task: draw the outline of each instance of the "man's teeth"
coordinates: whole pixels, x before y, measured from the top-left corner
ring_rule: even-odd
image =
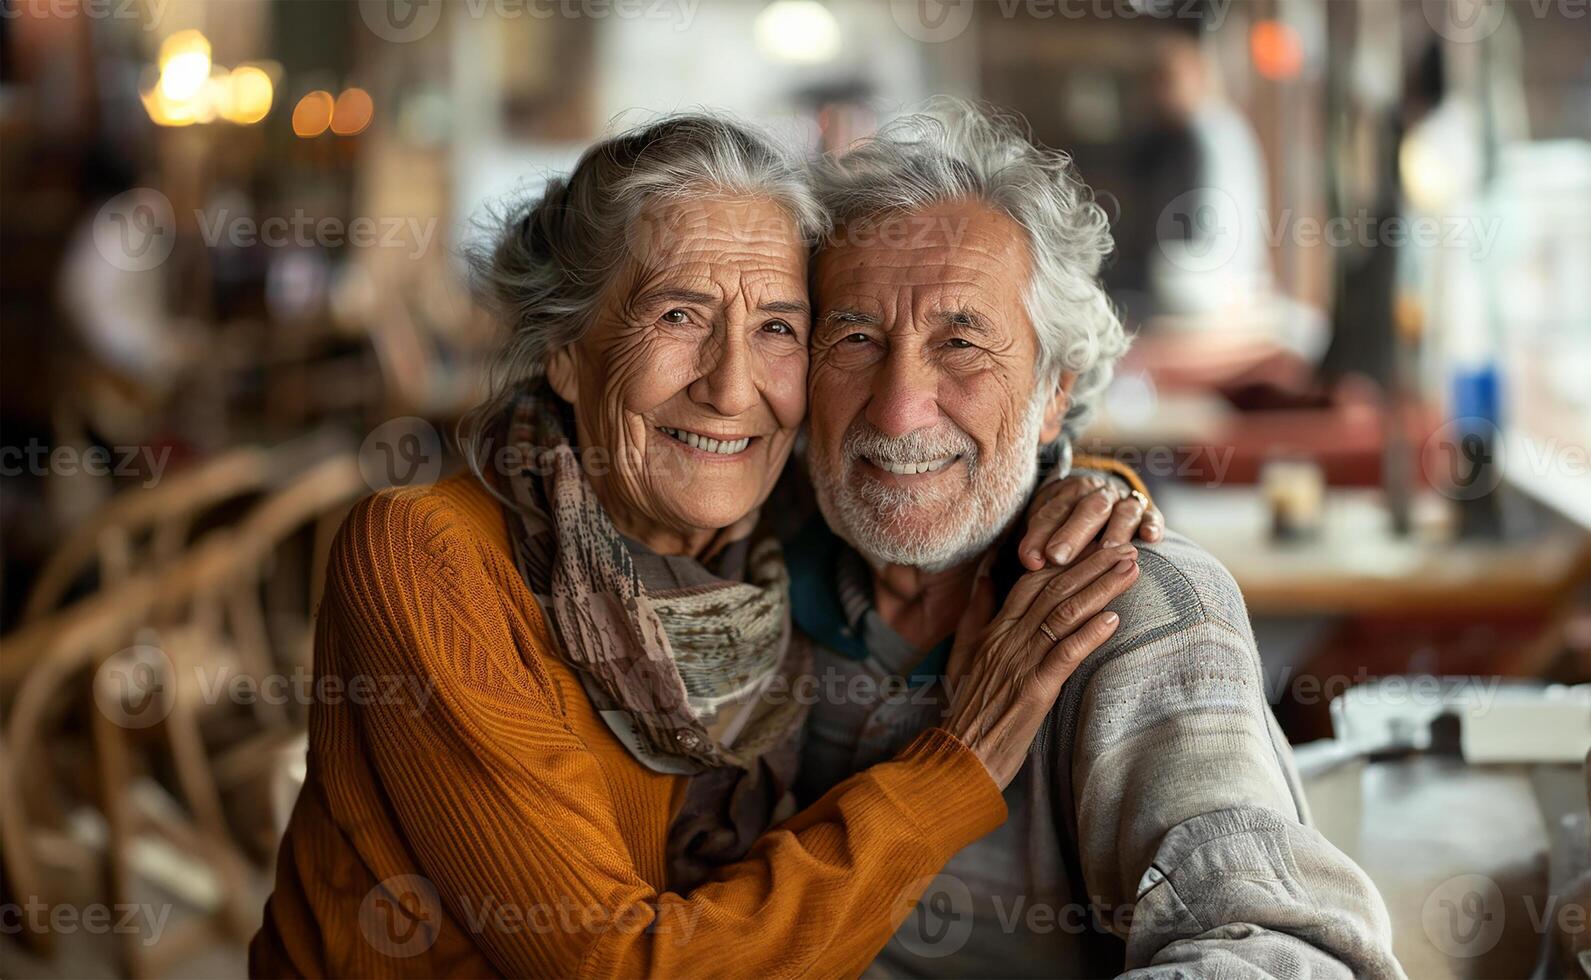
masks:
[[[899,475],[914,475],[938,471],[956,460],[957,456],[947,456],[939,459],[921,462],[900,462],[880,460],[872,460],[874,464],[888,472]]]
[[[689,446],[706,452],[725,455],[731,455],[744,451],[751,441],[749,437],[732,440],[714,440],[689,431],[665,427],[659,427],[664,433]]]

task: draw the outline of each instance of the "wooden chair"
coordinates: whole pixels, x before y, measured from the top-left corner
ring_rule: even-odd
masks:
[[[274,448],[250,447],[236,449],[177,473],[149,488],[132,488],[110,499],[92,518],[74,529],[44,564],[26,601],[18,626],[24,626],[59,607],[74,585],[96,569],[101,589],[120,583],[136,573],[147,573],[166,564],[189,544],[201,518],[228,503],[264,492],[301,472],[305,466],[345,448],[337,436],[319,432]]]
[[[318,569],[330,544],[330,529],[365,487],[354,456],[345,453],[313,465],[291,483],[262,500],[236,525],[217,528],[154,573],[137,574],[14,633],[4,644],[7,673],[21,677],[6,717],[0,787],[0,836],[5,844],[8,886],[22,900],[60,901],[39,869],[41,855],[94,869],[106,904],[133,902],[150,867],[136,856],[149,852],[150,831],[171,850],[194,857],[205,872],[213,907],[200,920],[170,926],[157,946],[145,947],[147,937],[130,933],[118,935],[120,964],[128,977],[156,975],[220,931],[241,943],[258,921],[246,884],[248,860],[227,819],[224,801],[229,791],[263,774],[301,729],[281,704],[241,713],[247,731],[218,745],[209,722],[226,722],[236,730],[240,714],[234,705],[214,704],[214,690],[199,682],[199,671],[226,667],[259,676],[280,664],[279,646],[268,633],[263,598],[272,557],[307,529],[314,542],[308,562]],[[22,760],[37,759],[66,739],[57,735],[61,720],[84,716],[87,720],[86,752],[93,759],[90,797],[104,820],[104,854],[83,853],[59,823],[35,825],[25,798]],[[158,780],[136,778],[135,764],[144,759],[160,763],[176,790],[169,794]],[[301,614],[306,624],[319,596],[321,573],[314,573]],[[27,936],[47,949],[49,936]]]

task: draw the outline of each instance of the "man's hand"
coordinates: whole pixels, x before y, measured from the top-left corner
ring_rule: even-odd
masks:
[[[1078,473],[1040,486],[1029,506],[1027,527],[1017,551],[1024,568],[1037,571],[1049,563],[1062,567],[1077,557],[1096,536],[1102,534],[1100,547],[1106,549],[1127,544],[1136,533],[1151,544],[1164,536],[1165,522],[1161,512],[1122,480],[1095,473]]]

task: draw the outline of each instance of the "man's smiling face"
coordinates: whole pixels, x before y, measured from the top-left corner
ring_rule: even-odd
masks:
[[[1038,445],[1059,435],[1070,379],[1038,386],[1039,344],[1023,299],[1033,269],[1025,231],[1010,218],[978,202],[953,201],[903,215],[897,214],[843,227],[816,260],[814,299],[818,312],[813,340],[809,388],[812,472],[820,503],[834,530],[875,561],[946,568],[982,552],[1020,508],[1033,486]]]

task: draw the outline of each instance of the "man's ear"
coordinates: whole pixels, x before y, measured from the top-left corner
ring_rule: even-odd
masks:
[[[578,395],[578,368],[573,344],[559,348],[548,356],[546,374],[550,385],[556,394],[565,401],[574,405]]]
[[[1056,383],[1054,393],[1046,407],[1042,421],[1040,437],[1043,444],[1048,444],[1060,437],[1064,420],[1071,404],[1071,393],[1077,379],[1076,372],[1063,372]]]

